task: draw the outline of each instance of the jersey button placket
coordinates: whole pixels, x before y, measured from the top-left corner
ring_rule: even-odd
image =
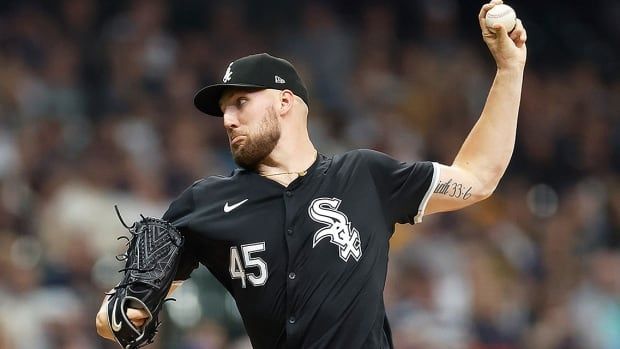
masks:
[[[296,280],[297,276],[295,272],[291,271],[296,269],[294,259],[289,259],[286,266],[289,271],[286,275],[287,287],[286,297],[287,299],[286,311],[288,315],[286,322],[287,331],[287,336],[296,336],[297,319],[295,315],[296,310],[294,305],[294,301],[296,298]],[[286,229],[285,238],[289,254],[290,255],[296,255],[296,252],[293,247],[296,236],[295,237],[294,221],[293,217],[295,216],[294,195],[294,190],[286,189],[283,194],[283,200],[285,208],[285,224]]]

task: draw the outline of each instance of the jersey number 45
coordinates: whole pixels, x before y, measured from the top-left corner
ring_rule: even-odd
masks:
[[[268,277],[268,271],[267,264],[262,258],[251,255],[255,253],[265,251],[265,242],[261,242],[257,243],[240,245],[241,253],[241,257],[237,246],[230,247],[230,260],[229,271],[232,279],[241,279],[242,288],[246,288],[246,279],[254,286],[264,286]],[[245,270],[249,268],[258,268],[258,273],[246,272]]]

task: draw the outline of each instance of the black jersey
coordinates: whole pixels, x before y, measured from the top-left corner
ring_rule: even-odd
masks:
[[[186,246],[176,279],[186,279],[199,263],[205,265],[234,297],[253,347],[259,349],[288,348],[392,348],[391,335],[384,308],[383,293],[387,269],[389,242],[395,223],[418,222],[437,179],[436,166],[431,162],[402,163],[378,152],[369,150],[357,150],[329,158],[320,154],[304,176],[299,177],[286,187],[252,171],[237,169],[228,177],[213,176],[196,182],[175,200],[163,217],[178,227],[186,236]]]

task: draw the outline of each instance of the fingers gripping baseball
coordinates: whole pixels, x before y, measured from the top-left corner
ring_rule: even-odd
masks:
[[[522,22],[516,15],[510,7],[503,5],[503,0],[494,0],[482,6],[478,18],[483,38],[496,62],[498,68],[515,67],[521,67],[525,64],[526,56],[526,46],[527,34]],[[494,11],[490,14],[489,12],[499,5],[506,11]]]
[[[509,34],[511,39],[515,44],[519,48],[524,46],[527,40],[527,34],[521,20],[517,18],[516,23],[516,25],[513,31]]]
[[[486,22],[486,16],[487,12],[497,5],[503,3],[503,1],[501,0],[493,0],[488,3],[483,5],[480,11],[478,16],[480,27],[482,31],[483,36],[487,36],[488,34],[492,33],[490,29],[487,27]]]

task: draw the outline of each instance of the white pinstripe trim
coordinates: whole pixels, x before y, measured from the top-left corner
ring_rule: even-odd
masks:
[[[414,218],[414,223],[416,224],[422,222],[425,210],[429,200],[437,185],[440,173],[440,169],[439,165],[435,162],[433,162],[433,176],[430,185],[421,202],[419,206],[417,214]]]

